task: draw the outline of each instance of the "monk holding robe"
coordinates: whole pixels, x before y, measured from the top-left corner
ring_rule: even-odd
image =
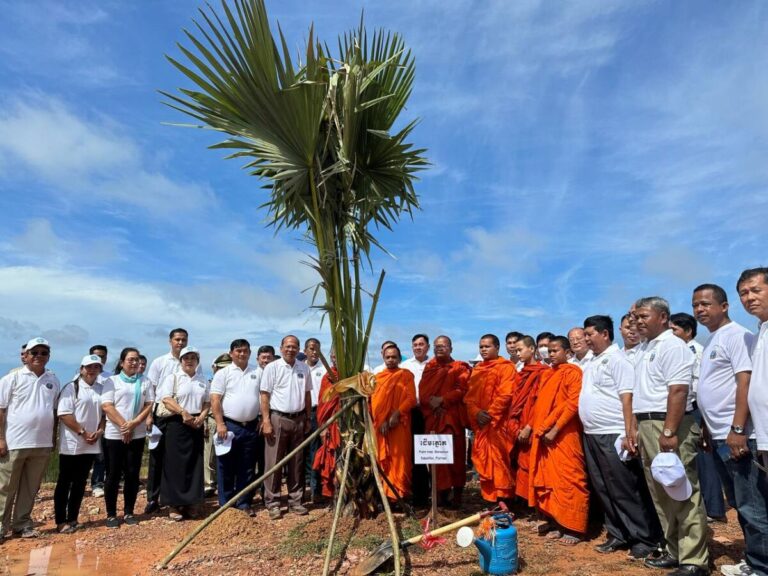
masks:
[[[383,354],[386,368],[375,375],[376,379],[375,391],[370,399],[373,422],[376,432],[377,456],[379,466],[402,498],[410,494],[412,473],[413,437],[411,431],[410,412],[416,405],[416,393],[413,372],[399,368],[401,353],[398,347],[393,344],[384,349]],[[396,501],[397,497],[392,491],[389,485],[385,483],[385,491],[389,499]]]
[[[419,386],[420,408],[425,420],[425,433],[446,434],[453,436],[453,464],[436,465],[437,484],[441,505],[447,504],[450,490],[453,489],[452,507],[457,509],[461,506],[463,489],[466,480],[465,459],[466,442],[463,413],[465,410],[463,401],[466,393],[471,370],[467,362],[457,361],[452,358],[452,341],[446,336],[440,336],[434,340],[434,357],[426,364]]]
[[[548,347],[552,370],[544,374],[533,410],[533,433],[530,457],[529,494],[529,504],[552,520],[547,524],[540,526],[539,533],[566,545],[579,543],[587,529],[589,496],[583,449],[581,444],[582,428],[578,415],[578,402],[582,380],[582,369],[568,362],[569,340],[562,335],[550,340]]]
[[[335,479],[336,457],[341,441],[338,423],[334,422],[331,426],[324,431],[321,436],[321,444],[315,453],[312,468],[320,474],[321,492],[324,497],[333,497],[335,490]],[[334,365],[330,373],[326,372],[322,378],[316,415],[319,427],[326,423],[339,409],[340,397],[337,393],[326,399],[326,394],[338,379],[338,371]]]
[[[507,418],[511,400],[519,378],[513,363],[498,356],[500,344],[498,337],[492,334],[486,334],[480,339],[479,350],[482,361],[474,367],[469,382],[469,388],[464,400],[470,425],[474,433],[474,441],[472,451],[472,460],[480,479],[481,496],[488,501],[511,500],[514,494],[514,477],[512,473],[510,456],[513,446],[513,440],[509,433]]]
[[[519,384],[513,396],[509,412],[509,421],[510,433],[515,440],[515,447],[512,457],[512,465],[515,475],[515,494],[527,502],[529,491],[529,460],[531,441],[533,407],[537,398],[541,379],[544,373],[550,370],[548,366],[538,361],[536,343],[531,336],[524,336],[515,343],[518,360],[524,364],[519,372],[520,378]]]

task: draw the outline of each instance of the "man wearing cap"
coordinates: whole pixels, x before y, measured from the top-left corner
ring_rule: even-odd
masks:
[[[229,433],[234,434],[229,452],[218,456],[218,466],[217,471],[219,504],[223,505],[255,479],[255,470],[259,465],[259,472],[263,472],[263,460],[264,442],[259,433],[260,422],[259,418],[260,402],[259,384],[262,374],[262,369],[249,364],[251,350],[249,342],[244,339],[236,339],[231,343],[229,354],[233,362],[216,372],[212,381],[210,394],[211,406],[216,422],[216,433],[220,441],[227,439]],[[252,508],[253,490],[238,500],[236,507],[254,514]]]
[[[175,328],[169,332],[170,351],[152,361],[147,372],[147,377],[150,381],[154,392],[157,393],[157,388],[167,376],[181,370],[179,355],[182,349],[186,348],[188,341],[188,332],[183,328]],[[147,489],[147,504],[143,513],[148,514],[159,509],[160,486],[162,475],[165,445],[164,439],[163,436],[155,449],[150,450]],[[149,416],[146,428],[150,431],[155,417]],[[196,375],[202,377],[202,371],[198,363]],[[153,408],[152,414],[154,415],[157,409],[158,401]],[[162,422],[155,422],[162,429]]]
[[[645,558],[658,547],[662,540],[661,527],[647,487],[641,463],[636,459],[622,460],[616,449],[617,440],[624,436],[632,417],[632,391],[634,384],[634,367],[614,342],[614,325],[610,316],[596,315],[584,320],[584,335],[586,344],[593,354],[583,367],[583,381],[579,399],[579,415],[583,425],[586,466],[594,490],[601,502],[605,515],[606,541],[595,548],[601,554],[629,548],[632,558]]]
[[[693,373],[694,357],[683,341],[675,336],[669,326],[670,311],[667,301],[659,297],[646,297],[636,301],[634,312],[638,334],[645,339],[636,364],[633,400],[633,410],[637,424],[631,421],[625,446],[632,454],[639,450],[643,462],[646,478],[667,542],[667,551],[657,556],[649,556],[645,561],[646,566],[657,568],[676,568],[671,574],[675,576],[708,574],[707,523],[701,495],[696,467],[696,456],[701,434],[692,414],[692,400],[689,393]],[[685,479],[691,486],[690,497],[681,500],[679,492],[671,493],[666,486],[658,482],[651,469],[652,463],[659,453],[670,453],[665,458],[676,457],[682,461]]]
[[[264,369],[260,384],[261,396],[261,410],[265,443],[265,467],[270,470],[277,462],[299,446],[309,431],[311,420],[311,398],[312,384],[310,372],[306,364],[296,359],[299,349],[299,339],[289,334],[282,339],[280,348],[281,358],[267,365]],[[309,512],[301,503],[304,489],[303,455],[299,450],[287,464],[287,480],[289,511],[298,515],[305,515]],[[271,520],[276,520],[281,517],[280,502],[280,492],[282,480],[282,469],[278,469],[265,483],[265,502]]]
[[[749,415],[748,398],[752,365],[748,350],[753,336],[747,329],[729,319],[727,294],[719,285],[705,284],[693,289],[692,308],[697,321],[706,327],[710,333],[702,352],[698,389],[698,405],[705,424],[706,437],[711,448],[715,468],[724,485],[731,486],[739,521],[744,535],[746,560],[736,565],[723,565],[720,572],[729,575],[754,574],[768,574],[768,504],[764,479],[759,468],[753,465],[752,459],[757,450],[754,431]]]
[[[54,426],[56,422],[55,410],[61,385],[56,376],[45,369],[50,357],[50,345],[44,338],[36,338],[28,341],[25,352],[25,366],[0,379],[0,523],[0,543],[9,528],[16,534],[24,538],[31,538],[39,535],[33,528],[31,513],[48,461],[53,445]]]

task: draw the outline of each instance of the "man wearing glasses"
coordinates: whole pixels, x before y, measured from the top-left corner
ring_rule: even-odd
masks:
[[[53,445],[53,435],[55,420],[55,408],[60,389],[60,383],[56,376],[45,369],[50,357],[50,345],[44,338],[36,338],[28,341],[25,352],[25,366],[0,379],[0,522],[0,543],[10,527],[15,535],[25,538],[33,538],[39,535],[33,527],[31,515],[35,497],[39,489]]]

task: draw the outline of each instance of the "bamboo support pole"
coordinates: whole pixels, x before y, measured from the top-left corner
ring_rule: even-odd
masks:
[[[346,488],[346,482],[349,470],[349,463],[351,451],[355,445],[353,441],[348,441],[343,454],[344,462],[339,491],[337,495],[337,499],[334,516],[325,557],[323,569],[323,576],[328,576],[330,567],[330,563],[332,555],[332,550],[338,522],[343,505]]]

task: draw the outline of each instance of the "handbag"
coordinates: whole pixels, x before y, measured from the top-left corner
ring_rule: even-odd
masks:
[[[161,400],[155,404],[155,408],[154,413],[156,418],[166,418],[175,415],[175,413],[168,409],[165,405]],[[172,398],[176,400],[178,388],[177,375],[173,374],[174,383],[173,386]]]

